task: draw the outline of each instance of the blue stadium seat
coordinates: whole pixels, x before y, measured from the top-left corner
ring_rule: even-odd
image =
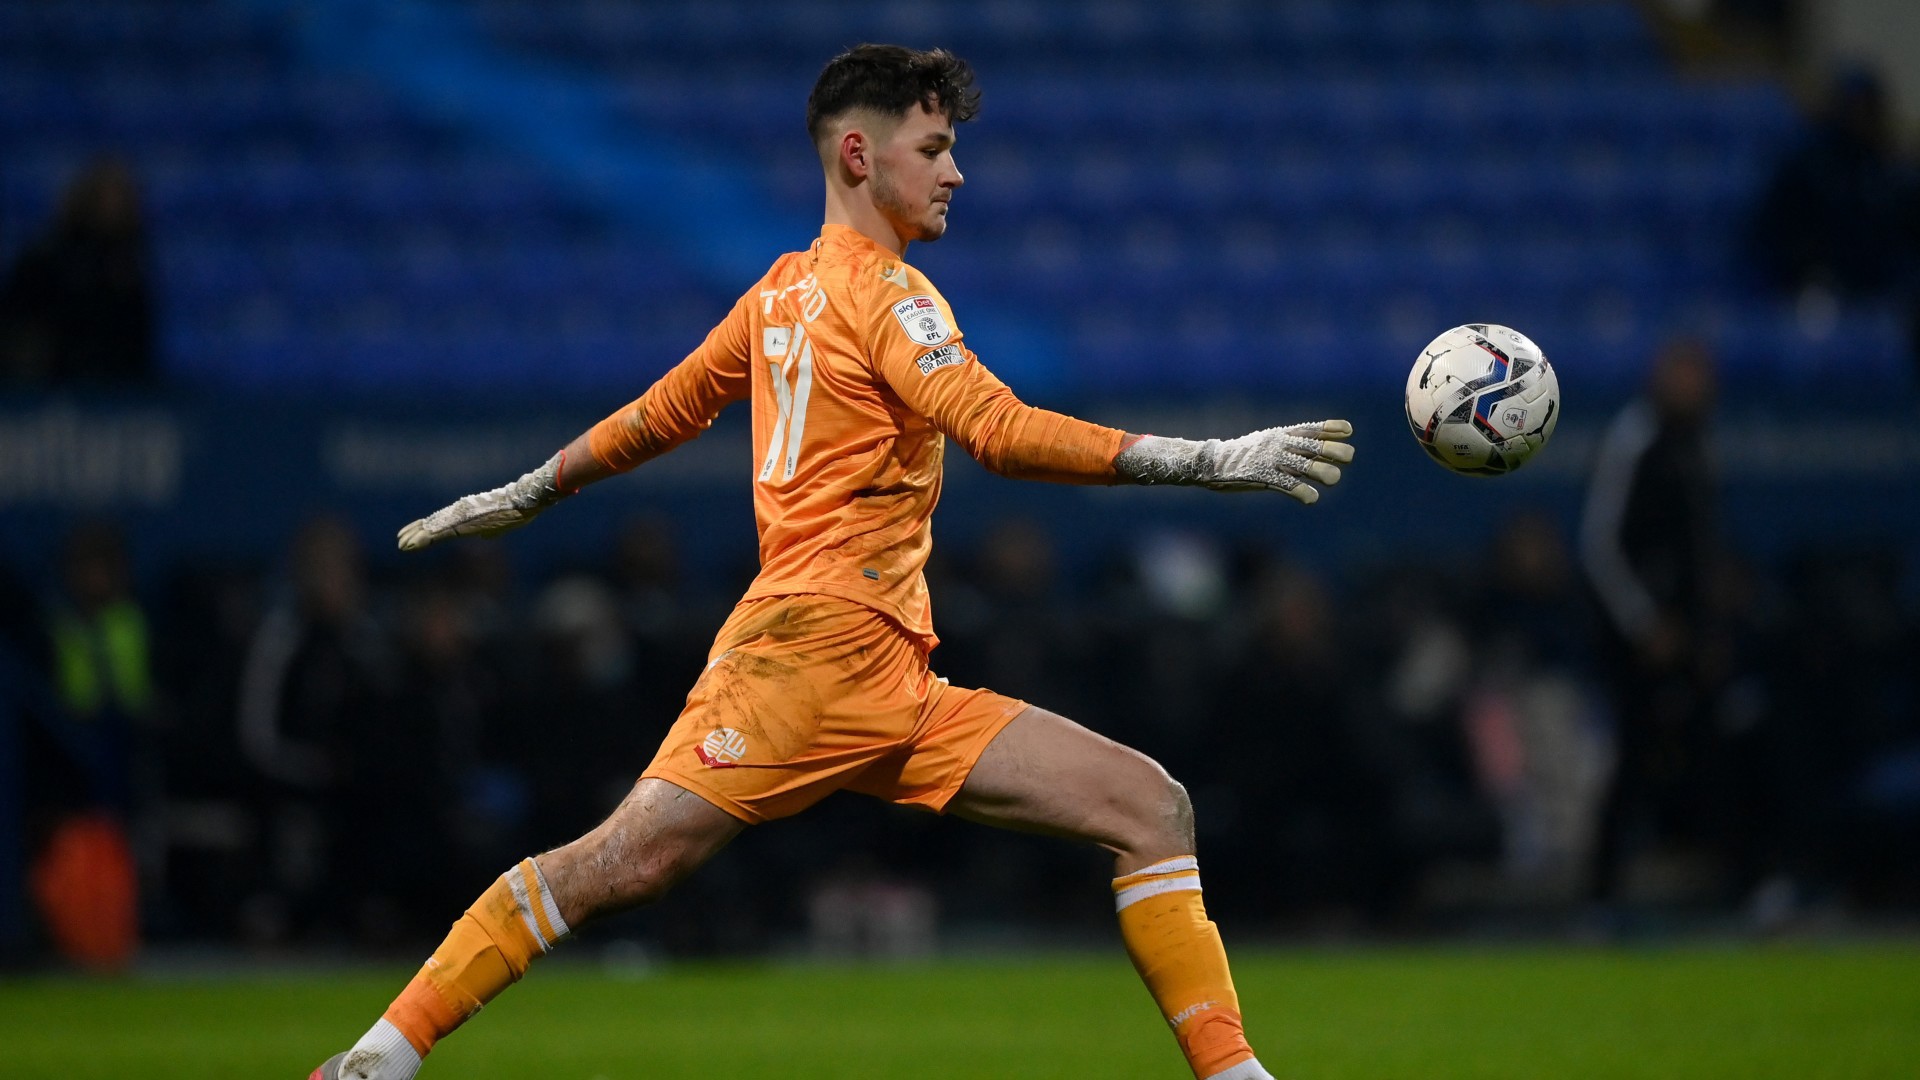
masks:
[[[1294,2],[832,2],[487,0],[442,10],[451,30],[474,27],[491,62],[538,73],[518,103],[535,115],[602,117],[599,139],[563,164],[482,124],[455,123],[376,68],[312,56],[293,23],[238,5],[52,0],[0,4],[0,217],[16,245],[81,161],[112,147],[141,169],[161,254],[176,370],[261,384],[430,383],[463,371],[504,386],[520,376],[629,383],[628,342],[685,350],[739,288],[633,209],[651,197],[615,166],[646,154],[715,162],[766,198],[738,220],[817,212],[818,168],[803,151],[798,99],[827,53],[863,38],[951,42],[981,68],[987,110],[959,147],[971,183],[956,203],[954,238],[916,254],[948,288],[1018,317],[1084,310],[1090,292],[1126,310],[1087,386],[1186,386],[1229,371],[1268,378],[1277,341],[1291,377],[1352,378],[1352,366],[1321,347],[1339,330],[1374,342],[1387,381],[1423,320],[1500,316],[1617,354],[1615,338],[1708,322],[1742,363],[1785,371],[1779,312],[1738,298],[1737,228],[1773,157],[1802,123],[1782,87],[1767,81],[1684,79],[1668,67],[1635,4],[1488,0],[1298,0]],[[1894,353],[1898,326],[1849,313],[1847,336]]]

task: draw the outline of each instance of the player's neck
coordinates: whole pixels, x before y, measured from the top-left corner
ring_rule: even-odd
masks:
[[[869,202],[850,198],[829,189],[826,201],[824,224],[848,227],[861,234],[899,258],[903,258],[909,240],[899,234],[883,214]]]

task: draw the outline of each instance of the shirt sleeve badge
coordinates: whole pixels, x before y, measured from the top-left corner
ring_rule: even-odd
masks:
[[[892,305],[892,312],[910,339],[923,346],[935,346],[943,344],[952,337],[953,330],[937,303],[929,296],[921,295],[904,299]]]

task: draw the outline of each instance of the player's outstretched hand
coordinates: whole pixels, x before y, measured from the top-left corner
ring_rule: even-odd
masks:
[[[557,454],[540,467],[501,487],[463,497],[435,513],[404,526],[398,533],[398,547],[404,551],[417,551],[449,538],[471,536],[494,536],[524,525],[563,496],[557,480],[562,457]]]
[[[1320,495],[1314,484],[1330,486],[1341,480],[1340,465],[1353,460],[1354,448],[1346,441],[1352,434],[1352,425],[1346,420],[1329,420],[1264,429],[1235,439],[1194,441],[1144,435],[1115,457],[1115,468],[1122,476],[1142,484],[1186,484],[1224,491],[1277,490],[1307,505],[1316,502]]]

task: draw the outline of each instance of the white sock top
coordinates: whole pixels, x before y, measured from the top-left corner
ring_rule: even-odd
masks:
[[[1205,1080],[1274,1080],[1270,1073],[1266,1071],[1256,1059],[1250,1059],[1228,1069],[1210,1076]]]
[[[341,1067],[341,1080],[412,1080],[423,1064],[421,1056],[394,1025],[382,1017],[350,1050]]]

